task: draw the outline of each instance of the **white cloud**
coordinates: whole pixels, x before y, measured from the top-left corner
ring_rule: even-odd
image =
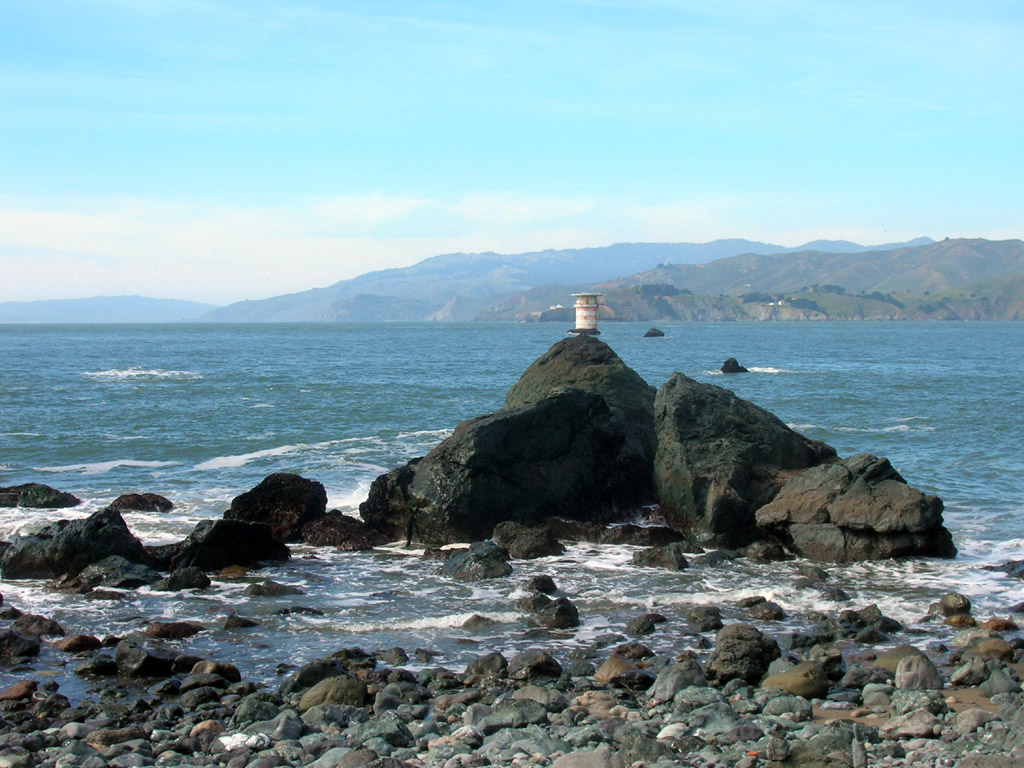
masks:
[[[508,253],[605,245],[621,241],[702,242],[723,237],[748,237],[791,246],[819,238],[875,243],[934,233],[919,231],[887,232],[868,219],[835,225],[843,216],[806,201],[779,195],[773,198],[705,197],[652,203],[625,199],[543,196],[507,192],[473,194],[450,200],[378,192],[362,196],[341,196],[260,207],[203,206],[156,200],[109,200],[105,204],[17,206],[0,201],[0,301],[130,294],[197,300],[220,304],[279,295],[327,285],[376,269],[401,267],[439,253],[493,251]],[[825,223],[820,226],[800,226],[800,220]]]

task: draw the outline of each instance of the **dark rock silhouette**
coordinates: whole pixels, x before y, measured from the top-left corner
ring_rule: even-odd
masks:
[[[720,369],[721,372],[725,374],[729,374],[749,372],[747,368],[739,364],[736,358],[730,357],[723,364]]]
[[[83,502],[71,493],[61,491],[40,483],[28,483],[15,486],[5,487],[0,487],[0,507],[57,508],[64,508],[77,506]]]
[[[251,490],[236,497],[224,515],[224,519],[270,524],[274,536],[284,542],[301,541],[302,527],[326,514],[327,494],[322,484],[291,473],[275,473],[267,477]]]
[[[112,502],[109,507],[118,511],[168,512],[175,506],[169,499],[154,493],[130,493],[121,495]]]
[[[115,510],[103,509],[84,519],[59,521],[44,528],[34,535],[16,537],[10,546],[0,556],[0,575],[5,579],[32,578],[69,578],[77,575],[87,566],[110,556],[119,555],[129,562],[149,564],[150,558],[137,538],[132,535],[120,514]]]
[[[665,333],[659,329],[652,327],[647,330],[644,334],[644,338],[660,337],[664,337]]]

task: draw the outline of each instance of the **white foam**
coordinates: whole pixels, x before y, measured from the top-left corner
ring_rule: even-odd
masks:
[[[114,460],[103,462],[87,463],[50,467],[35,467],[34,471],[54,473],[73,472],[80,472],[84,474],[101,474],[120,467],[149,468],[157,468],[176,465],[180,462],[172,461],[142,461],[126,459],[124,460]]]
[[[334,508],[347,508],[354,509],[367,498],[370,486],[370,482],[361,482],[353,489],[341,495],[335,496],[329,496],[328,503],[329,507]]]
[[[42,437],[41,433],[27,432],[1,432],[0,436],[21,437]]]
[[[399,619],[379,622],[365,622],[345,623],[344,630],[355,633],[366,633],[382,631],[409,630],[421,630],[455,628],[461,627],[467,620],[478,615],[495,622],[505,624],[516,622],[522,618],[522,614],[514,611],[485,613],[469,612],[416,619],[411,621]]]
[[[323,443],[313,444],[300,444],[288,445],[242,454],[217,457],[195,465],[193,469],[202,471],[242,467],[253,461],[264,458],[288,455],[303,451],[319,450],[335,445],[339,441],[328,441]]]
[[[786,369],[782,369],[768,366],[770,367],[752,367],[748,369],[750,372],[772,374],[788,373],[792,371]]]
[[[138,367],[133,367],[125,369],[111,369],[102,371],[84,372],[80,374],[89,379],[115,381],[120,380],[173,379],[181,380],[194,379],[203,379],[202,375],[196,372],[188,371],[157,369],[146,369]]]

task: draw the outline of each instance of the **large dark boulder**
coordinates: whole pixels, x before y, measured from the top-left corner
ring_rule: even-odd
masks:
[[[250,566],[266,560],[278,561],[290,558],[289,549],[275,537],[270,526],[265,523],[252,523],[236,520],[217,519],[200,521],[187,538],[176,547],[176,552],[170,557],[170,566],[172,570],[194,567],[207,571],[219,570],[232,565]]]
[[[789,480],[780,490],[774,500],[756,512],[757,525],[768,528],[798,554],[813,560],[842,562],[883,559],[908,556],[954,557],[957,553],[950,534],[943,524],[941,499],[910,487],[886,459],[866,454],[859,454],[837,462],[808,469]]]
[[[658,443],[654,466],[654,483],[663,515],[673,528],[691,535],[704,546],[738,547],[759,538],[754,516],[757,509],[770,501],[793,472],[834,460],[835,452],[829,446],[802,437],[769,412],[717,386],[700,383],[677,372],[658,391],[655,402],[655,419]]]
[[[301,541],[302,527],[326,514],[327,496],[323,484],[291,473],[276,473],[267,477],[252,489],[236,497],[224,515],[224,519],[269,524],[274,536],[284,542]]]
[[[514,410],[572,388],[599,395],[605,399],[616,422],[621,426],[625,439],[617,457],[615,475],[621,486],[613,489],[617,499],[627,506],[638,506],[653,501],[653,490],[650,484],[650,467],[655,455],[656,439],[653,414],[655,390],[637,373],[626,365],[607,344],[592,336],[583,334],[558,342],[529,366],[506,396],[504,410]]]
[[[709,656],[705,666],[705,676],[712,684],[721,686],[733,679],[741,679],[751,684],[757,684],[765,674],[771,662],[780,657],[781,651],[776,641],[764,635],[753,626],[736,622],[721,629],[716,637],[715,648]]]
[[[454,555],[445,562],[441,570],[441,574],[462,581],[476,581],[503,577],[511,574],[513,569],[508,563],[508,554],[492,542],[474,542],[469,548]]]
[[[61,491],[40,483],[28,483],[15,486],[0,487],[0,507],[49,508],[47,509],[74,507],[82,503],[80,499],[70,493]]]
[[[555,511],[566,517],[581,519],[607,519],[618,515],[624,504],[636,494],[622,491],[629,486],[619,457],[627,439],[621,422],[613,416],[603,396],[572,389],[522,407],[480,417],[459,425],[453,434],[425,456],[376,479],[359,511],[365,521],[392,539],[414,540],[433,545],[487,539],[497,523],[509,520],[530,526]]]
[[[103,509],[84,519],[59,521],[44,528],[36,535],[16,537],[10,546],[0,556],[0,577],[7,579],[30,578],[68,578],[78,575],[86,566],[117,554],[129,562],[147,564],[150,560],[141,543],[130,531],[120,514],[115,510]]]

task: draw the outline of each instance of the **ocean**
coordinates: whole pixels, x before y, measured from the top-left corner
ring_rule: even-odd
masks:
[[[515,573],[506,580],[464,585],[438,576],[438,565],[396,545],[362,554],[295,546],[292,561],[251,574],[298,586],[303,595],[273,598],[244,596],[245,582],[218,580],[206,591],[173,596],[137,589],[114,603],[52,592],[36,581],[0,581],[5,605],[55,618],[71,633],[124,636],[154,620],[188,619],[209,628],[185,643],[191,652],[235,663],[247,678],[273,683],[288,667],[346,647],[428,649],[439,654],[429,663],[459,669],[477,654],[545,646],[565,655],[622,632],[629,619],[654,610],[670,619],[643,642],[661,654],[701,648],[701,637],[685,629],[688,606],[721,604],[727,620],[738,618],[735,601],[760,594],[785,608],[787,620],[757,624],[768,633],[790,632],[804,612],[875,604],[913,631],[934,601],[950,590],[970,596],[976,617],[1005,616],[1007,607],[1024,599],[1024,583],[986,567],[1024,557],[1024,323],[664,323],[664,338],[643,338],[646,325],[605,323],[600,337],[655,387],[676,371],[729,389],[776,414],[798,432],[833,445],[842,456],[865,452],[887,456],[911,485],[940,496],[960,555],[952,561],[921,559],[824,567],[853,600],[840,606],[797,584],[799,561],[765,565],[739,560],[722,567],[670,572],[632,566],[632,547],[576,544],[563,556],[514,563]],[[529,364],[565,335],[562,324],[487,324],[78,325],[0,326],[0,486],[38,481],[74,493],[86,503],[70,510],[0,509],[0,538],[7,539],[58,519],[84,517],[126,492],[157,492],[176,503],[170,513],[127,513],[125,520],[146,545],[179,541],[199,520],[221,516],[231,500],[273,472],[295,472],[325,484],[331,507],[355,514],[374,477],[430,450],[461,421],[501,408],[506,392]],[[509,600],[527,577],[547,572],[581,612],[579,629],[540,636]],[[67,674],[67,656],[47,647],[31,669],[60,678],[64,693],[88,692],[88,683]],[[223,631],[220,620],[233,611],[262,622],[254,629]],[[723,376],[717,370],[726,357],[736,357],[751,373]],[[0,687],[24,673],[0,667]],[[473,614],[491,621],[463,627]]]

